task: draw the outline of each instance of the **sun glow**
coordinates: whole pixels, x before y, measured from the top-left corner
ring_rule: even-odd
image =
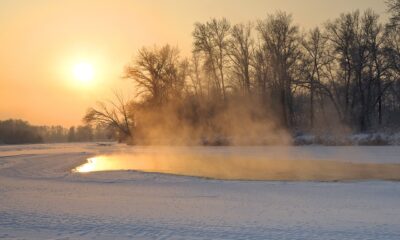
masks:
[[[93,79],[94,73],[93,66],[89,63],[85,62],[81,62],[77,64],[76,64],[73,69],[73,73],[75,77],[79,82],[87,84],[88,83]]]

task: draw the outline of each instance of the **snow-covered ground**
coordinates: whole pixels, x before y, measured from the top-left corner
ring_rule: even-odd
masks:
[[[400,182],[386,181],[316,182],[258,181],[226,181],[131,171],[116,171],[85,173],[75,173],[71,170],[85,162],[88,157],[118,153],[156,151],[157,147],[130,147],[122,145],[101,146],[93,143],[86,144],[68,144],[0,146],[0,239],[308,239],[400,239]],[[250,154],[287,153],[291,156],[308,155],[315,159],[329,160],[335,155],[335,160],[376,163],[400,163],[400,146],[372,147],[331,147],[309,146],[307,147],[241,147],[233,150]],[[208,147],[201,150],[209,153],[230,154],[233,147]]]

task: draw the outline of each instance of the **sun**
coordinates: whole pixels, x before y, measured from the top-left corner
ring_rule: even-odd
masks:
[[[76,64],[73,69],[73,73],[76,79],[82,83],[88,83],[93,79],[94,73],[93,66],[89,63],[85,62],[81,62],[77,64]]]

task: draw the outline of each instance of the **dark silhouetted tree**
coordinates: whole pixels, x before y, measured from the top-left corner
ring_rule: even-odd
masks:
[[[84,122],[88,124],[92,124],[92,123],[112,128],[116,131],[118,140],[121,141],[129,141],[133,138],[132,131],[135,125],[135,119],[133,111],[133,106],[130,101],[126,101],[121,94],[115,93],[116,101],[98,102],[97,107],[93,108],[89,108],[84,118]]]
[[[272,76],[270,77],[272,94],[277,97],[272,97],[272,99],[278,99],[277,111],[280,113],[283,124],[288,127],[293,126],[293,99],[292,90],[295,65],[300,56],[298,27],[292,24],[292,16],[282,12],[277,12],[276,14],[268,16],[268,18],[258,23],[257,29],[260,35],[263,52],[264,51],[268,52],[263,54],[272,69]]]
[[[149,48],[142,48],[133,62],[126,67],[125,72],[125,78],[132,79],[139,89],[137,95],[147,94],[146,96],[154,105],[160,105],[166,102],[173,97],[180,96],[184,88],[184,84],[188,73],[188,65],[186,61],[180,61],[179,56],[179,50],[166,45],[166,46],[159,48],[155,47],[151,49]]]
[[[245,92],[246,94],[250,94],[251,82],[252,61],[254,49],[254,41],[251,36],[252,25],[249,22],[247,25],[241,24],[234,25],[231,30],[231,37],[229,47],[229,53],[230,59],[232,63],[232,67],[233,77],[238,79],[241,87]]]
[[[224,18],[220,19],[213,19],[203,24],[201,23],[196,23],[195,28],[192,34],[194,39],[194,53],[202,53],[204,57],[204,66],[207,72],[211,74],[210,79],[213,80],[215,89],[217,93],[226,99],[226,90],[227,86],[225,77],[228,60],[229,35],[231,26],[229,22]]]

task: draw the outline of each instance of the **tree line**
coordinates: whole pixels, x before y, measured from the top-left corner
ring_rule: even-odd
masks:
[[[109,140],[113,138],[111,131],[100,126],[93,127],[89,125],[75,126],[70,127],[69,129],[61,126],[34,126],[25,121],[18,119],[10,119],[6,120],[0,121],[0,144],[17,144],[40,143],[51,143],[74,142],[101,141]]]
[[[371,10],[344,13],[320,26],[305,32],[293,21],[291,15],[280,11],[255,22],[232,24],[224,18],[195,23],[192,34],[193,47],[191,56],[186,58],[181,56],[178,48],[170,45],[149,47],[143,47],[124,70],[124,77],[135,83],[136,91],[127,100],[117,93],[115,102],[100,102],[98,106],[89,109],[84,119],[88,123],[99,123],[112,127],[117,133],[120,139],[139,143],[173,141],[212,143],[228,143],[234,139],[246,139],[252,142],[267,142],[283,138],[283,133],[336,131],[365,132],[386,129],[399,129],[400,119],[400,0],[389,0],[387,4],[390,17],[388,22],[382,22],[378,14]]]

